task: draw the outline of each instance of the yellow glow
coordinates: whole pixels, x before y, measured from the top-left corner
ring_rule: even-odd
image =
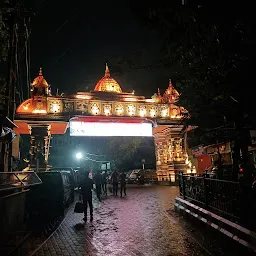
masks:
[[[169,116],[172,118],[180,119],[181,117],[182,116],[174,115]]]
[[[25,109],[23,110],[28,110],[28,107],[26,106],[22,107]]]
[[[86,95],[76,95],[75,97],[79,99],[90,99],[93,97]]]
[[[150,109],[150,116],[153,117],[157,114],[156,113],[155,109]]]
[[[60,112],[60,104],[56,103],[53,103],[51,106],[51,112],[57,113]]]
[[[110,109],[104,109],[105,116],[106,115],[110,115]]]
[[[127,111],[130,116],[136,115],[135,114],[135,107],[133,105],[129,105],[127,108]]]
[[[163,109],[161,112],[161,116],[163,117],[167,117],[168,113],[168,110],[167,109]]]
[[[187,173],[191,173],[191,169],[187,169]]]
[[[31,113],[47,113],[46,110],[36,110],[38,109],[32,111],[34,112]]]
[[[173,174],[172,173],[170,177],[171,177],[170,181],[171,179],[171,182],[175,182],[175,175]]]
[[[141,109],[140,112],[140,116],[143,117],[146,115],[146,109]]]
[[[120,115],[123,113],[123,109],[122,108],[118,108],[117,110],[116,108],[116,112],[119,116]]]
[[[145,99],[145,103],[146,102],[154,103],[155,101],[152,99]]]
[[[92,108],[92,113],[95,115],[99,114],[99,107],[96,105],[95,104]]]
[[[159,159],[157,162],[158,167],[159,166],[161,165],[161,161]]]
[[[124,98],[125,101],[133,101],[133,102],[138,100],[135,98]]]

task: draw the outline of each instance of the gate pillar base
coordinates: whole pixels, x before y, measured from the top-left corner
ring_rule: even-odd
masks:
[[[47,124],[29,124],[30,136],[30,167],[34,169],[34,168],[38,170],[38,168],[45,170],[47,170],[46,169],[48,165],[48,161],[50,145],[51,133],[51,125]]]
[[[185,167],[185,163],[186,155],[184,149],[183,134],[182,136],[181,132],[183,128],[183,125],[160,125],[153,128],[153,132],[155,145],[156,163],[156,169],[158,181],[176,182],[176,174],[180,171],[184,171]]]

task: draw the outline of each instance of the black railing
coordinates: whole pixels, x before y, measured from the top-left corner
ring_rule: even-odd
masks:
[[[35,172],[31,171],[30,171],[22,172],[0,172],[0,192],[2,192],[10,190],[20,189],[25,188],[36,185],[40,184],[43,182],[41,180]]]
[[[239,182],[235,182],[215,179],[205,178],[203,177],[180,174],[179,183],[180,190],[180,194],[184,199],[188,199],[201,206],[206,209],[212,210],[212,211],[225,217],[229,217],[236,220],[240,219],[240,211],[242,192]]]

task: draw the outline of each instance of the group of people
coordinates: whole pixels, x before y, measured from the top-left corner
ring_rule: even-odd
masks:
[[[91,178],[89,176],[89,172],[84,170],[83,174],[84,174],[80,181],[79,189],[80,187],[81,189],[81,193],[84,209],[84,217],[83,219],[86,223],[87,219],[87,209],[89,204],[90,212],[90,221],[94,220],[93,219],[93,215],[92,194],[93,184],[95,184],[96,190],[96,194],[99,201],[101,201],[101,199],[102,191],[107,197],[107,186],[109,180],[111,184],[112,184],[112,189],[113,195],[117,196],[118,194],[118,185],[120,181],[120,196],[123,197],[123,192],[125,196],[126,194],[126,175],[123,170],[120,175],[117,171],[112,172],[109,179],[109,176],[107,172],[102,173],[98,170],[95,175]]]

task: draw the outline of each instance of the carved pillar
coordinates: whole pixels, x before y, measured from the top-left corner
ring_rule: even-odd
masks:
[[[175,182],[175,174],[179,171],[184,171],[185,167],[185,155],[184,151],[183,142],[180,132],[182,128],[182,126],[179,127],[170,125],[161,125],[163,126],[158,126],[153,129],[154,138],[156,155],[156,166],[157,176],[159,181],[168,181]]]
[[[51,126],[47,124],[31,124],[29,125],[30,133],[30,164],[32,168],[36,168],[37,164],[39,168],[43,168],[47,167],[48,163],[49,152],[50,146],[50,141],[51,135],[50,130]]]

